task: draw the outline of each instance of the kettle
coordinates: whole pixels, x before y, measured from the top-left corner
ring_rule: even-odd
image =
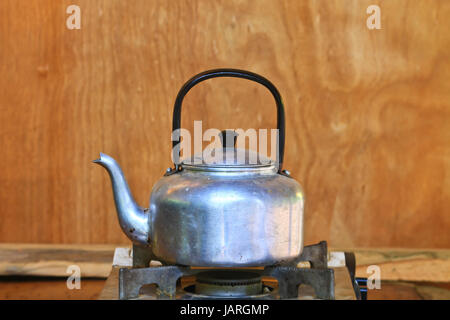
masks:
[[[181,127],[181,110],[183,99],[192,87],[205,80],[218,77],[238,77],[256,82],[267,88],[273,96],[277,105],[278,150],[276,162],[256,153],[257,162],[248,160],[255,156],[250,150],[237,149],[228,142],[233,136],[232,132],[222,132],[222,140],[223,148],[217,150],[216,158],[224,161],[199,161],[203,154],[194,156],[175,163],[153,187],[150,198],[149,208],[145,209],[136,204],[120,167],[112,157],[102,153],[94,162],[104,167],[108,172],[111,179],[114,198],[120,225],[123,231],[133,243],[146,247],[151,255],[165,264],[211,267],[226,267],[269,266],[292,261],[301,254],[303,247],[303,228],[304,194],[300,184],[291,177],[288,171],[282,169],[285,141],[285,126],[284,109],[281,97],[275,86],[267,79],[257,74],[243,70],[229,69],[216,69],[203,72],[194,76],[183,85],[176,98],[173,115],[173,133]],[[172,155],[175,160],[179,155],[180,140],[173,141]]]

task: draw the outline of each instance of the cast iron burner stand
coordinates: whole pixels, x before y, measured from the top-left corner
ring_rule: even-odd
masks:
[[[298,287],[303,284],[310,285],[314,290],[318,299],[334,299],[334,270],[327,268],[327,245],[326,240],[314,245],[305,246],[302,253],[299,257],[292,261],[272,266],[268,266],[261,270],[251,270],[263,276],[275,277],[278,281],[278,290],[277,294],[280,299],[290,299],[298,297]],[[142,286],[155,283],[158,287],[158,294],[160,299],[174,299],[177,291],[177,280],[184,276],[193,276],[206,270],[204,269],[192,269],[186,266],[171,265],[156,267],[148,267],[152,259],[148,249],[133,245],[133,268],[121,268],[119,272],[119,299],[134,299],[139,297],[139,291]],[[297,268],[298,263],[306,261],[310,263],[310,268]],[[352,281],[355,282],[352,275]]]

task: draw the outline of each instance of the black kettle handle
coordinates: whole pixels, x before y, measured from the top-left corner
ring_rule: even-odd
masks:
[[[235,69],[215,69],[213,70],[205,71],[194,76],[185,83],[179,91],[175,101],[173,115],[173,132],[178,129],[180,129],[181,123],[181,115],[182,103],[185,96],[189,91],[192,88],[197,84],[208,79],[220,77],[231,77],[242,78],[257,82],[266,87],[272,94],[276,102],[277,108],[277,128],[279,133],[278,150],[278,170],[281,174],[284,155],[285,141],[285,119],[284,108],[281,96],[276,87],[267,79],[257,74],[248,71]],[[181,142],[179,141],[173,141],[172,152],[175,153],[178,148],[175,147]],[[173,159],[176,159],[175,154],[173,154]]]

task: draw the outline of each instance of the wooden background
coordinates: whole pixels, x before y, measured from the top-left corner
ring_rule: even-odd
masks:
[[[360,1],[223,1],[1,0],[0,9],[0,242],[64,243],[128,243],[117,222],[109,181],[105,171],[91,163],[101,151],[115,157],[122,166],[137,201],[146,207],[151,188],[170,164],[170,139],[172,106],[178,89],[191,76],[206,69],[228,67],[248,69],[266,76],[276,84],[284,97],[287,117],[286,168],[303,184],[307,196],[305,243],[327,239],[332,246],[358,247],[450,247],[450,2],[434,0]],[[215,79],[196,87],[186,99],[182,125],[191,129],[193,120],[203,119],[203,128],[270,128],[275,126],[275,106],[266,90],[243,80]],[[66,8],[70,3],[81,6],[82,30],[67,30],[66,25]],[[371,4],[380,4],[382,30],[368,30],[366,8]]]

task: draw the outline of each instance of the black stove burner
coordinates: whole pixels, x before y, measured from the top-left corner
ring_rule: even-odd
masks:
[[[254,272],[237,270],[213,270],[198,273],[196,277],[195,292],[197,294],[221,298],[226,297],[242,297],[258,295],[263,293],[262,277],[258,273]]]
[[[298,299],[299,286],[304,284],[313,287],[317,299],[334,299],[334,271],[327,267],[327,243],[323,241],[317,244],[304,247],[303,252],[297,259],[278,265],[265,267],[264,269],[208,269],[193,269],[189,267],[182,266],[140,267],[149,264],[151,258],[145,255],[145,250],[141,251],[134,245],[133,250],[133,262],[134,268],[121,268],[119,272],[119,299],[134,299],[139,297],[141,287],[148,284],[156,284],[158,289],[151,292],[157,299],[209,299],[214,298],[277,299]],[[187,276],[196,276],[196,282],[183,288],[176,284],[179,279]],[[262,277],[275,278],[278,282],[278,288],[273,288],[264,284]],[[297,268],[298,262],[306,261],[310,263],[311,268]]]

